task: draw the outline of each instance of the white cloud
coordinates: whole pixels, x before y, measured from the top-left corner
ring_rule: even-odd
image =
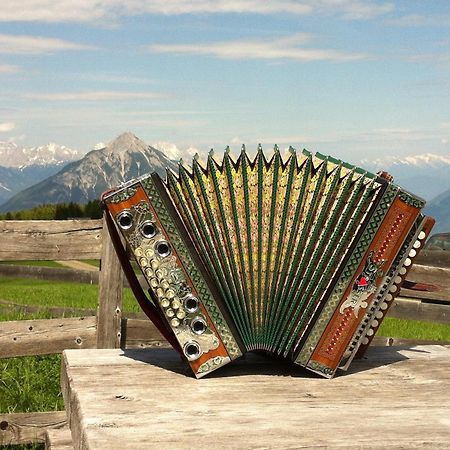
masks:
[[[61,23],[59,22],[89,22],[104,26],[116,21],[121,17],[148,14],[170,15],[193,14],[248,13],[269,15],[270,14],[282,14],[301,15],[310,14],[339,15],[347,19],[369,19],[380,16],[392,11],[394,7],[392,3],[383,1],[379,2],[368,2],[364,0],[274,0],[265,2],[260,0],[152,0],[78,0],[21,0],[19,4],[16,0],[3,0],[0,11],[0,21],[6,22],[19,21]]]
[[[133,76],[124,74],[102,73],[86,73],[82,72],[82,73],[73,74],[79,79],[81,78],[91,82],[91,81],[98,82],[116,84],[126,84],[130,85],[143,84],[155,84],[155,80],[151,78]]]
[[[37,54],[53,53],[58,51],[75,50],[88,50],[93,49],[93,47],[81,44],[75,43],[60,39],[23,35],[14,35],[0,34],[0,53],[7,54],[26,54],[30,55]]]
[[[368,59],[368,55],[357,53],[349,53],[331,49],[306,48],[301,46],[311,39],[311,35],[304,33],[298,33],[287,37],[271,40],[256,39],[252,40],[240,40],[190,44],[155,44],[148,47],[149,50],[156,53],[162,53],[200,55],[212,56],[224,59],[233,59],[237,60],[246,59],[279,60],[292,60],[300,62],[325,61],[330,61],[339,62]]]
[[[7,22],[19,21],[30,22],[48,22],[52,23],[65,22],[94,22],[108,16],[108,9],[112,9],[115,2],[111,2],[111,6],[109,8],[105,5],[106,1],[102,2],[94,2],[90,0],[61,0],[57,1],[47,0],[21,0],[19,4],[16,0],[3,0],[0,10],[0,21]]]
[[[394,165],[405,164],[411,166],[421,167],[426,166],[450,165],[450,157],[431,153],[427,153],[423,154],[419,154],[403,156],[388,156],[371,160],[366,159],[361,161],[362,163],[375,165],[381,167],[385,166],[385,167]]]
[[[263,2],[259,0],[207,0],[199,1],[177,0],[165,1],[166,0],[141,1],[137,0],[129,2],[124,2],[124,13],[133,14],[140,14],[147,13],[173,15],[203,13],[213,14],[220,13],[252,13],[263,14],[286,13],[303,15],[312,12],[312,7],[306,2],[302,2],[290,0],[273,0],[269,2]]]
[[[11,131],[16,127],[15,123],[11,122],[3,122],[5,123],[0,123],[0,132],[7,132]]]
[[[0,64],[0,73],[14,73],[19,71],[19,67],[15,65],[4,64]]]
[[[22,135],[13,136],[9,136],[7,140],[7,142],[15,143],[22,142],[26,139],[27,136],[24,134],[20,134]]]
[[[328,16],[332,15],[341,17],[350,20],[366,20],[373,19],[377,17],[385,15],[394,11],[395,7],[392,2],[378,1],[379,2],[363,0],[304,0],[302,3],[309,6],[311,9],[311,13],[324,15]]]
[[[445,15],[435,16],[415,14],[410,14],[394,18],[386,19],[385,22],[390,25],[403,26],[410,27],[417,26],[450,26],[450,15]]]
[[[161,151],[170,159],[174,160],[178,160],[182,158],[189,160],[197,153],[199,152],[197,148],[191,146],[185,149],[181,149],[175,144],[170,142],[164,141],[159,141],[151,144],[151,146]]]
[[[48,93],[27,93],[22,95],[23,98],[36,100],[59,101],[99,101],[120,100],[133,99],[137,100],[142,99],[154,99],[163,97],[161,93],[149,92],[116,91],[82,91],[80,92],[70,92]]]
[[[406,56],[401,57],[403,60],[415,63],[419,63],[436,64],[450,65],[450,55],[446,53],[431,53],[425,54],[417,54]]]
[[[153,143],[150,145],[161,151],[170,159],[175,160],[180,158],[181,156],[181,151],[177,146],[176,144],[165,141],[160,141]]]
[[[253,143],[259,143],[267,145],[278,145],[291,146],[296,147],[298,144],[301,148],[302,145],[321,142],[335,142],[336,138],[332,137],[327,138],[302,135],[290,135],[286,136],[280,135],[278,136],[272,136],[259,138],[253,141]]]

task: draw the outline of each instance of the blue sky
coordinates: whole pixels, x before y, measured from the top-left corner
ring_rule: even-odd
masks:
[[[334,155],[350,161],[431,153],[450,157],[450,5],[449,1],[275,0],[214,0],[187,1],[179,0],[60,0],[2,0],[0,7],[0,141],[12,140],[32,147],[53,141],[84,151],[125,131],[131,131],[149,143],[166,142],[183,151],[192,146],[204,152],[212,146],[220,150],[228,144],[238,148],[242,142],[253,148],[258,144],[302,147]]]

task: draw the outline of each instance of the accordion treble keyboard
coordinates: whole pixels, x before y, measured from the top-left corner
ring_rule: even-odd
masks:
[[[326,377],[333,377],[338,367],[347,368],[356,353],[362,353],[371,340],[411,264],[433,224],[433,220],[419,213],[425,202],[383,178],[330,157],[304,151],[299,156],[293,150],[285,162],[276,148],[269,162],[260,148],[252,161],[244,151],[236,161],[226,152],[220,164],[210,155],[204,168],[195,158],[190,169],[180,164],[178,174],[168,171],[165,182],[155,174],[145,176],[107,194],[103,200],[149,284],[150,301],[167,324],[169,332],[174,334],[195,375],[201,377],[249,351],[260,351],[286,358]]]

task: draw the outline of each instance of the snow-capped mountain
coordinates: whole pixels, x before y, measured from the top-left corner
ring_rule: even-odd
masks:
[[[98,199],[104,191],[123,182],[150,172],[155,171],[164,176],[166,167],[175,169],[176,165],[173,161],[167,158],[164,153],[148,145],[131,133],[127,132],[119,136],[101,149],[93,150],[84,156],[81,160],[70,163],[56,174],[29,188],[17,194],[0,207],[1,211],[13,211],[32,207],[44,203],[55,203],[70,202],[85,203],[93,199]]]
[[[66,164],[71,161],[78,159],[80,156],[78,151],[53,143],[36,147],[24,147],[12,142],[0,142],[0,204],[6,201],[20,191],[56,173]]]
[[[79,159],[81,156],[78,151],[52,142],[45,145],[34,147],[23,147],[13,142],[0,142],[0,166],[12,168],[22,168],[32,166],[53,166],[51,165],[61,166],[75,160]]]
[[[432,154],[427,152],[426,154],[414,155],[403,157],[389,157],[372,160],[361,160],[361,167],[368,169],[374,172],[384,170],[393,175],[395,183],[416,194],[422,197],[426,200],[430,200],[450,188],[450,156]]]
[[[450,188],[445,191],[438,196],[431,200],[427,205],[425,209],[425,213],[435,218],[436,222],[432,232],[434,233],[443,232],[450,232]]]

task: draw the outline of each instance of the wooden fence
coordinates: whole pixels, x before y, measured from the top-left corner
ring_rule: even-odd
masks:
[[[70,270],[41,268],[31,269],[0,267],[0,274],[53,279],[61,279],[98,284],[98,299],[97,310],[82,310],[79,317],[27,320],[0,322],[0,358],[59,353],[68,348],[126,348],[167,345],[163,338],[150,321],[136,314],[123,317],[122,300],[124,282],[123,274],[103,220],[69,220],[65,221],[0,221],[0,261],[23,260],[68,260],[101,259],[101,266],[98,274],[82,274]],[[33,442],[44,442],[46,429],[59,428],[65,426],[65,411],[44,413],[24,413],[0,415],[0,445]],[[397,299],[390,311],[390,316],[445,323],[450,323],[450,289],[448,284],[444,290],[428,299],[411,298],[417,294],[413,291],[405,291],[409,299]],[[450,269],[417,268],[410,276],[420,277],[417,281],[428,282],[449,280]],[[34,308],[3,301],[0,297],[0,308],[15,308],[19,309]],[[404,341],[390,338],[377,338],[378,344],[393,345]],[[51,308],[57,316],[62,308]]]
[[[29,320],[0,322],[0,358],[60,353],[66,348],[109,348],[165,345],[165,341],[149,320],[122,317],[123,273],[107,231],[102,220],[70,220],[66,221],[0,221],[0,261],[23,260],[68,260],[101,259],[101,267],[98,274],[90,279],[84,274],[79,281],[98,283],[98,298],[96,315],[84,315],[80,317]],[[0,445],[36,442],[44,442],[46,429],[65,426],[65,411],[47,413],[21,413],[0,415]],[[35,272],[50,274],[50,279],[57,279],[57,272],[40,268]],[[3,302],[0,307],[10,308],[11,304]],[[23,272],[18,267],[16,277]],[[12,275],[15,269],[7,268]],[[27,308],[17,304],[16,308]],[[67,276],[68,270],[61,271]]]

